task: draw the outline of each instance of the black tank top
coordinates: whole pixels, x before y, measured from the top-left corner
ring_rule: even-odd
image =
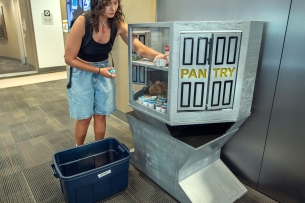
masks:
[[[90,29],[90,26],[86,25],[86,29],[85,32],[89,32],[91,34],[91,38],[88,44],[80,48],[78,55],[79,58],[84,60],[88,62],[96,62],[103,61],[107,59],[108,59],[108,55],[111,50],[116,36],[117,30],[118,29],[114,28],[111,29],[110,38],[108,42],[104,44],[101,44],[95,41],[92,37],[92,33]],[[87,23],[90,22],[86,19],[85,22]],[[86,14],[85,17],[86,18]]]

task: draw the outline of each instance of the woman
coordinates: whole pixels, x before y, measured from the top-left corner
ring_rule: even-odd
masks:
[[[91,119],[94,118],[94,126],[95,140],[99,140],[104,139],[106,127],[106,115],[110,114],[115,111],[115,84],[113,79],[117,75],[109,73],[112,68],[108,60],[108,55],[112,48],[113,42],[116,36],[120,36],[127,45],[128,41],[128,27],[124,20],[124,15],[122,11],[121,0],[91,0],[90,6],[91,9],[87,16],[89,20],[92,38],[87,45],[82,46],[82,40],[85,35],[86,28],[84,15],[77,18],[72,27],[67,39],[65,50],[65,62],[73,68],[72,81],[72,86],[68,90],[68,99],[69,103],[70,117],[76,119],[75,132],[76,145],[83,145]],[[166,55],[157,52],[145,46],[137,39],[133,37],[133,50],[143,57],[151,59],[160,58],[166,59]]]

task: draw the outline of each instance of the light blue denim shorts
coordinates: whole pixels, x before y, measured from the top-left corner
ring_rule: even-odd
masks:
[[[93,114],[104,115],[113,113],[116,109],[116,89],[115,80],[111,78],[106,78],[102,76],[97,74],[98,70],[94,73],[73,68],[72,73],[71,88],[67,89],[70,117],[77,120],[81,120],[89,118],[93,116]],[[100,62],[94,62],[90,63],[90,65],[101,68],[106,67],[110,67],[110,62],[107,60]],[[68,70],[68,82],[70,77],[70,70]]]

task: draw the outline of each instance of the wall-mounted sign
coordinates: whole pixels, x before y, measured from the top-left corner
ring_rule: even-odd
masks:
[[[50,17],[50,11],[48,10],[44,10],[44,16],[48,17],[49,15]]]
[[[53,14],[51,14],[50,10],[43,10],[45,11],[41,14],[42,16],[42,21],[43,25],[53,25]]]

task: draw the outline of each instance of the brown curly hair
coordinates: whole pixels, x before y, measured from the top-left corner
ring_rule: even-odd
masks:
[[[91,11],[90,9],[89,15],[89,19],[91,30],[91,31],[95,30],[97,33],[99,30],[99,16],[103,11],[104,13],[105,7],[112,1],[110,0],[91,0],[90,5]],[[125,17],[122,10],[121,0],[117,0],[118,2],[118,7],[116,12],[113,18],[109,18],[108,20],[108,24],[110,28],[119,28]]]

